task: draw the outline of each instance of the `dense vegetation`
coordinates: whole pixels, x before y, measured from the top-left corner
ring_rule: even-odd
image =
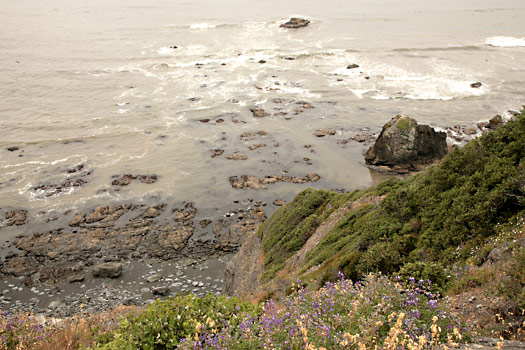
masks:
[[[319,268],[309,277],[332,281],[340,270],[353,279],[360,279],[370,272],[392,273],[401,270],[407,274],[416,273],[425,278],[432,278],[442,285],[447,280],[444,268],[469,258],[472,250],[498,234],[497,226],[523,213],[525,205],[525,111],[511,121],[497,130],[486,134],[461,148],[457,148],[440,163],[420,173],[402,180],[390,180],[378,186],[357,193],[341,195],[324,191],[307,190],[301,193],[298,198],[272,216],[259,232],[263,238],[266,261],[266,278],[273,276],[275,272],[284,266],[284,260],[302,247],[307,238],[329,214],[346,203],[362,198],[387,194],[379,204],[365,204],[348,212],[307,257],[303,272],[314,266]],[[291,237],[293,244],[275,246],[282,238],[295,235],[299,229],[300,237]],[[478,263],[482,263],[487,256],[481,256]]]

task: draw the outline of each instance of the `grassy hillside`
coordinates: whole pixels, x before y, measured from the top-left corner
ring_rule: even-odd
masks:
[[[329,193],[324,190],[305,190],[292,202],[275,213],[260,229],[266,259],[264,280],[270,280],[285,264],[285,260],[301,248],[315,229],[334,211],[351,202],[372,196],[387,195],[380,203],[365,204],[349,211],[307,256],[302,272],[314,267],[314,272],[309,273],[310,279],[333,280],[339,270],[352,279],[360,279],[369,272],[393,273],[400,270],[427,274],[427,277],[446,279],[444,268],[471,257],[472,250],[498,234],[498,225],[524,213],[525,201],[525,111],[515,118],[497,130],[486,134],[461,148],[457,148],[440,163],[404,180],[390,180],[378,186],[350,194]],[[478,256],[478,264],[482,263],[487,256]]]

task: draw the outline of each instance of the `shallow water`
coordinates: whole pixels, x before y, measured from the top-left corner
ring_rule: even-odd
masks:
[[[194,201],[197,208],[220,208],[227,202],[248,197],[270,201],[278,197],[290,199],[305,186],[352,189],[365,187],[383,178],[365,168],[362,153],[366,147],[352,141],[343,146],[335,141],[347,139],[364,127],[376,132],[390,118],[400,112],[437,127],[472,123],[521,106],[525,92],[525,30],[523,1],[384,1],[331,1],[322,5],[316,1],[247,1],[100,1],[27,0],[1,3],[0,13],[0,207],[28,208],[32,217],[55,211],[125,200],[140,201],[152,196]],[[286,172],[297,177],[316,171],[322,181],[306,185],[278,184],[265,191],[232,190],[227,177],[244,174],[261,176]],[[84,165],[87,183],[48,197],[49,192],[34,188],[41,184],[59,184],[72,176],[66,170],[80,164]],[[134,183],[116,192],[111,184],[112,174],[159,174],[160,180],[153,184]],[[279,107],[293,112],[297,101],[306,101],[315,107],[286,120],[284,116],[253,117],[249,109],[255,106],[277,113]],[[309,18],[312,23],[306,28],[291,31],[278,26],[293,15]],[[265,130],[269,135],[250,141],[240,140],[241,132]],[[313,131],[321,128],[335,128],[339,133],[334,137],[314,138]],[[247,161],[231,161],[224,157],[238,150],[249,155]],[[225,149],[222,157],[211,158],[210,149]],[[267,147],[251,151],[246,147],[255,143],[267,143]],[[480,89],[470,88],[471,82],[483,82]],[[273,103],[274,98],[285,100],[281,105]],[[304,157],[311,159],[312,165],[305,165]],[[360,68],[345,68],[355,62]],[[212,119],[209,123],[198,122],[206,118]],[[212,122],[221,117],[224,123]]]

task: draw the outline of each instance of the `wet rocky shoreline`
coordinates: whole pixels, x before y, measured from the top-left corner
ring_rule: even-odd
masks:
[[[80,312],[100,311],[122,304],[138,305],[181,292],[189,292],[199,295],[207,293],[222,293],[222,270],[225,263],[240,244],[243,234],[253,229],[266,218],[262,201],[247,200],[231,204],[237,207],[223,215],[204,213],[208,218],[198,220],[197,215],[199,211],[190,201],[172,205],[164,202],[153,205],[126,203],[98,207],[83,211],[65,211],[60,217],[48,218],[30,218],[24,209],[2,210],[0,214],[6,218],[2,225],[13,225],[22,230],[29,221],[39,221],[42,227],[55,226],[50,230],[20,235],[12,242],[7,243],[3,248],[7,253],[0,263],[0,272],[3,280],[0,284],[0,303],[3,310],[21,309],[56,317],[68,317]]]

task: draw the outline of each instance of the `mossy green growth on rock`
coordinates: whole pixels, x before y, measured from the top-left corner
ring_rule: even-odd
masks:
[[[410,118],[406,116],[398,115],[397,117],[399,118],[396,124],[397,128],[401,130],[406,131],[409,129],[410,125]]]
[[[438,262],[445,266],[468,258],[472,248],[495,235],[497,225],[507,221],[525,209],[525,111],[495,131],[487,133],[464,146],[455,150],[440,163],[401,181],[393,180],[350,196],[341,201],[340,194],[331,194],[315,191],[303,192],[287,207],[275,213],[262,227],[263,247],[266,257],[266,278],[270,278],[282,265],[287,257],[300,248],[315,229],[328,216],[321,210],[329,206],[327,201],[341,205],[367,195],[387,195],[381,203],[360,206],[350,211],[329,231],[315,248],[307,254],[303,272],[315,266],[312,277],[323,280],[335,279],[337,271],[343,271],[348,278],[361,278],[369,272],[381,271],[389,274],[397,271],[406,264],[421,261]]]

